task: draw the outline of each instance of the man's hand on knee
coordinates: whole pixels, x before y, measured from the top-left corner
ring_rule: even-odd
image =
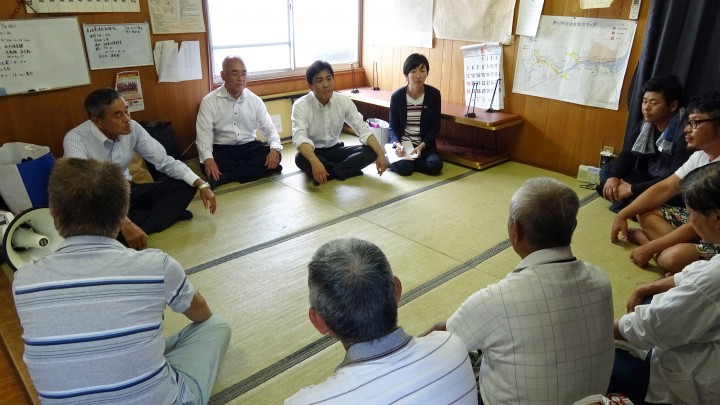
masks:
[[[147,247],[148,235],[138,226],[134,223],[128,218],[126,218],[123,225],[121,229],[121,233],[129,247],[137,250],[141,250]]]
[[[208,158],[203,162],[204,166],[205,173],[208,179],[211,179],[215,181],[218,181],[222,173],[220,172],[219,168],[213,158]]]
[[[312,172],[314,180],[320,184],[327,183],[329,174],[326,169],[324,165],[318,160],[315,162],[311,162]]]
[[[271,170],[277,168],[279,164],[280,160],[280,153],[278,150],[274,149],[270,149],[270,151],[266,158],[265,165],[267,169]]]

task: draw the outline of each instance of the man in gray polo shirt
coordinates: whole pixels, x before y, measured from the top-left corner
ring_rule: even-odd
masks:
[[[23,330],[25,348],[24,359],[42,403],[47,404],[88,403],[155,404],[183,403],[204,404],[208,402],[220,361],[226,351],[230,337],[230,327],[226,320],[212,313],[204,299],[188,280],[181,266],[167,254],[155,249],[137,251],[125,247],[116,240],[129,206],[129,186],[119,165],[90,159],[65,158],[57,161],[49,183],[50,211],[60,235],[66,238],[54,253],[18,269],[13,285],[14,300]],[[163,312],[166,305],[176,312],[182,312],[192,323],[168,339],[163,338]]]

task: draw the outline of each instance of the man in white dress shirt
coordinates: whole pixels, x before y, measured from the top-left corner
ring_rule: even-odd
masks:
[[[698,260],[688,265],[680,272],[653,282],[638,284],[627,303],[628,314],[616,320],[614,330],[616,339],[625,340],[639,349],[651,350],[643,361],[622,350],[617,351],[609,392],[617,392],[627,395],[634,404],[655,403],[680,405],[685,404],[720,404],[720,375],[717,370],[720,359],[720,329],[718,323],[720,315],[720,255],[708,260]],[[689,213],[689,223],[704,242],[720,244],[720,163],[710,163],[694,170],[683,178],[680,190]]]
[[[448,320],[435,325],[432,330],[447,330],[460,337],[469,351],[482,350],[479,377],[479,388],[484,404],[571,404],[584,397],[606,392],[612,369],[615,348],[612,333],[613,311],[611,284],[605,273],[595,266],[575,258],[569,245],[576,226],[579,201],[575,192],[559,181],[549,178],[534,178],[524,183],[511,199],[508,226],[509,241],[522,260],[514,270],[498,283],[490,285],[470,296]]]
[[[92,159],[119,164],[127,180],[132,181],[128,168],[135,152],[170,178],[161,181],[142,184],[131,183],[131,194],[130,209],[121,229],[120,234],[129,247],[139,250],[146,248],[149,234],[162,231],[179,220],[192,218],[192,213],[186,209],[198,190],[205,207],[214,214],[217,206],[215,197],[208,184],[199,177],[183,162],[168,156],[163,146],[156,140],[138,123],[131,119],[126,103],[118,91],[107,88],[96,90],[90,93],[85,100],[85,108],[89,119],[68,132],[63,143],[65,157]]]
[[[282,171],[280,164],[282,147],[278,133],[264,104],[259,97],[246,88],[247,82],[247,70],[243,60],[236,56],[228,56],[223,60],[221,76],[225,84],[205,96],[201,103],[196,122],[196,143],[200,161],[210,184],[213,188],[219,185],[235,181],[242,183],[257,180],[269,173]],[[269,145],[265,145],[256,138],[256,130],[260,132]]]
[[[295,102],[292,109],[292,134],[293,144],[297,148],[296,163],[301,170],[314,179],[315,184],[323,184],[332,179],[344,180],[350,177],[362,175],[362,169],[375,161],[378,175],[382,175],[388,166],[384,151],[352,101],[348,97],[334,92],[334,71],[328,62],[316,61],[306,69],[306,81],[312,91]],[[346,121],[357,134],[362,145],[346,146],[338,138]]]
[[[308,278],[310,307],[309,314],[310,321],[321,334],[329,335],[341,341],[346,351],[345,359],[336,369],[335,374],[322,383],[304,388],[285,401],[286,404],[467,404],[477,404],[477,390],[467,351],[459,338],[447,332],[436,332],[421,338],[413,338],[397,325],[397,311],[402,289],[400,280],[393,275],[389,262],[381,250],[373,244],[360,239],[338,239],[327,243],[318,249],[308,266],[309,272]]]

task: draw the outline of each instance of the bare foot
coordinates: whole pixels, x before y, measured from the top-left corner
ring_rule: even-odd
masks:
[[[650,240],[640,228],[627,228],[627,240],[632,243],[638,245],[643,245],[649,242]]]

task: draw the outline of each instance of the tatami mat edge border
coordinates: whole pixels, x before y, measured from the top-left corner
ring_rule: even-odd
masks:
[[[325,336],[296,351],[288,356],[243,380],[217,393],[210,398],[209,404],[216,405],[224,404],[246,393],[327,348],[336,342],[332,337]],[[401,307],[435,288],[473,268],[503,251],[511,246],[509,240],[506,239],[475,257],[453,268],[415,288],[402,296],[399,304]],[[587,196],[580,201],[581,208],[599,197],[596,193]],[[466,177],[468,173],[453,178]]]

